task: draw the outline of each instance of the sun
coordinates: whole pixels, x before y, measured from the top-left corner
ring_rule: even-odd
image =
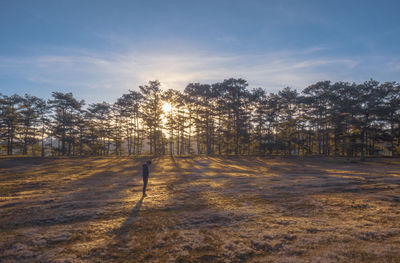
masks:
[[[168,122],[168,117],[166,116],[171,116],[172,114],[173,108],[171,104],[167,102],[163,102],[165,103],[162,106],[163,114],[162,112],[161,119],[163,124],[166,125]]]
[[[165,114],[169,113],[172,109],[172,107],[170,103],[166,102],[165,102],[162,107],[162,109]]]
[[[162,104],[162,108],[163,112],[161,116],[161,120],[163,125],[163,129],[162,127],[163,132],[166,137],[166,138],[170,138],[170,134],[168,131],[167,127],[168,121],[168,117],[166,116],[171,116],[172,114],[173,108],[171,104],[167,102],[164,102],[163,106]]]

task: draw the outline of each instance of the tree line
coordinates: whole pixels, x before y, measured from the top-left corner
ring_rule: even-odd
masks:
[[[136,91],[129,90],[113,103],[103,102],[86,105],[84,101],[76,99],[72,93],[53,92],[50,99],[46,100],[28,94],[7,96],[0,93],[0,152],[5,155],[13,154],[51,156],[126,155],[138,155],[145,154],[160,155],[167,154],[176,155],[195,154],[218,155],[311,155],[361,157],[384,155],[395,156],[400,154],[400,85],[396,82],[380,83],[372,79],[361,84],[342,82],[321,81],[307,87],[300,93],[288,87],[276,93],[270,93],[262,88],[248,89],[247,80],[231,78],[218,83],[211,84],[189,83],[182,92],[174,89],[162,90],[159,81],[151,81],[141,87]]]

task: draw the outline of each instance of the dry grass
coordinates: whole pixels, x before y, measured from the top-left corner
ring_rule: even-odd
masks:
[[[392,159],[376,160],[360,163],[314,158],[299,159],[285,158],[175,158],[163,157],[155,160],[151,172],[148,197],[141,199],[141,188],[140,167],[143,160],[127,158],[38,159],[32,158],[0,158],[0,262],[282,262],[400,262],[400,161]]]

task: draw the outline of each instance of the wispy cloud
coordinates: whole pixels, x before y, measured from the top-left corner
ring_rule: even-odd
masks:
[[[394,60],[396,61],[391,61],[388,63],[387,64],[387,65],[389,69],[389,70],[397,72],[400,72],[400,60]]]
[[[159,79],[165,89],[170,88],[182,90],[188,83],[193,82],[213,83],[231,77],[241,77],[249,81],[251,87],[262,86],[273,92],[286,86],[301,89],[314,82],[327,79],[334,80],[347,80],[349,73],[358,67],[360,62],[356,59],[324,57],[318,53],[322,48],[315,48],[306,50],[260,54],[242,55],[223,54],[203,51],[185,50],[178,52],[170,52],[166,50],[136,50],[118,53],[113,52],[105,53],[98,53],[85,50],[76,50],[68,52],[54,52],[54,54],[19,58],[13,57],[0,57],[0,68],[2,72],[16,75],[22,78],[52,91],[57,90],[69,90],[91,102],[99,100],[113,100],[120,96],[129,89],[134,89],[150,80]]]

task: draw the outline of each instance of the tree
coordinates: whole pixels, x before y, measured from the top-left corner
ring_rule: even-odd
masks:
[[[39,103],[36,104],[38,116],[40,133],[41,154],[42,158],[43,157],[45,156],[45,144],[44,140],[46,135],[48,134],[48,130],[50,122],[49,113],[50,115],[50,108],[47,104],[45,100],[41,99],[40,99]]]
[[[385,100],[383,102],[382,106],[379,110],[379,117],[381,121],[389,126],[389,132],[390,136],[387,138],[390,142],[390,152],[393,157],[396,153],[395,140],[397,136],[398,143],[400,143],[399,136],[400,136],[399,132],[400,124],[400,84],[393,82],[386,82],[381,85],[382,92],[384,92],[386,96]]]
[[[255,128],[254,135],[256,147],[256,152],[259,154],[265,154],[266,147],[265,141],[266,138],[265,133],[268,113],[267,100],[267,95],[265,90],[261,88],[257,88],[252,90],[251,95],[251,102],[253,107],[252,111],[254,112],[253,117],[251,120],[254,124]]]
[[[14,149],[18,126],[21,119],[21,114],[19,110],[19,106],[22,101],[22,99],[19,95],[15,95],[10,96],[2,95],[0,102],[1,108],[1,124],[2,130],[1,137],[6,140],[7,148],[7,155],[11,155],[14,153]]]
[[[288,155],[291,155],[293,150],[296,150],[293,147],[293,143],[296,143],[296,137],[294,137],[297,133],[297,119],[296,119],[298,111],[298,94],[296,90],[292,90],[292,89],[288,87],[278,92],[279,100],[279,115],[280,129],[281,139],[283,143],[284,141],[286,151]]]
[[[234,151],[237,156],[240,152],[240,139],[247,135],[247,130],[248,126],[246,125],[247,115],[246,108],[249,102],[250,94],[246,88],[248,85],[246,80],[240,79],[232,79],[225,80],[221,83],[216,83],[213,87],[221,98],[219,101],[221,106],[226,110],[228,114],[227,125],[227,130],[230,134],[233,139]]]
[[[376,114],[379,106],[383,101],[384,94],[383,90],[379,88],[379,82],[372,79],[367,81],[362,84],[358,85],[356,100],[357,99],[356,109],[357,117],[356,122],[356,126],[359,130],[360,138],[360,144],[361,148],[360,159],[365,160],[366,139],[367,132],[371,127],[372,122],[376,121]]]
[[[318,148],[318,154],[321,155],[321,154],[328,155],[329,130],[328,132],[329,120],[329,111],[330,103],[329,99],[331,86],[329,81],[321,81],[308,87],[303,90],[304,97],[303,102],[305,103],[307,110],[308,119],[313,125],[316,131],[317,136]]]
[[[142,134],[143,130],[141,127],[141,120],[142,114],[141,109],[141,105],[143,101],[143,95],[138,92],[129,90],[129,94],[124,94],[117,100],[116,104],[119,105],[121,112],[121,116],[124,120],[125,128],[125,132],[127,140],[128,155],[135,154],[140,154],[142,145],[143,138]]]
[[[162,151],[164,141],[162,137],[162,124],[161,117],[163,112],[162,109],[162,95],[160,87],[160,82],[156,80],[157,81],[151,81],[146,85],[139,87],[141,92],[143,96],[143,104],[142,111],[144,124],[146,125],[150,148],[150,154],[159,155]]]
[[[194,123],[195,121],[196,132],[197,150],[198,154],[203,152],[202,148],[205,147],[205,152],[207,156],[212,154],[212,139],[214,131],[213,110],[213,100],[215,97],[215,93],[211,86],[207,84],[193,83],[189,83],[186,87],[184,92],[187,98],[186,100],[190,102],[195,107],[191,107],[195,112]]]
[[[41,112],[43,105],[45,104],[44,100],[34,96],[28,95],[30,94],[25,94],[25,96],[21,98],[20,112],[21,124],[21,129],[23,144],[23,154],[26,155],[27,151],[29,145],[32,146],[32,156],[33,154],[33,145],[35,145],[38,140],[38,131],[39,133],[38,127],[40,122]]]
[[[177,146],[177,152],[179,155],[179,134],[175,139],[175,133],[177,132],[178,128],[178,122],[175,110],[178,109],[178,104],[180,104],[180,100],[181,96],[180,92],[177,91],[172,89],[168,89],[167,91],[163,93],[163,101],[169,105],[169,107],[164,109],[163,107],[163,113],[164,117],[166,120],[165,126],[168,132],[169,138],[168,137],[169,145],[169,151],[170,155],[174,155],[174,145],[176,142]]]
[[[91,119],[92,135],[93,142],[92,143],[92,148],[95,153],[102,155],[108,155],[110,144],[109,132],[110,124],[109,125],[111,110],[111,106],[108,102],[98,103],[90,104],[88,110],[88,115]]]
[[[53,115],[53,119],[55,126],[55,135],[58,136],[58,140],[61,141],[61,146],[58,150],[61,155],[71,155],[71,148],[74,141],[74,131],[76,118],[77,114],[81,108],[84,104],[83,100],[79,101],[75,99],[71,93],[52,92],[53,99],[49,100],[49,104],[54,111]]]

